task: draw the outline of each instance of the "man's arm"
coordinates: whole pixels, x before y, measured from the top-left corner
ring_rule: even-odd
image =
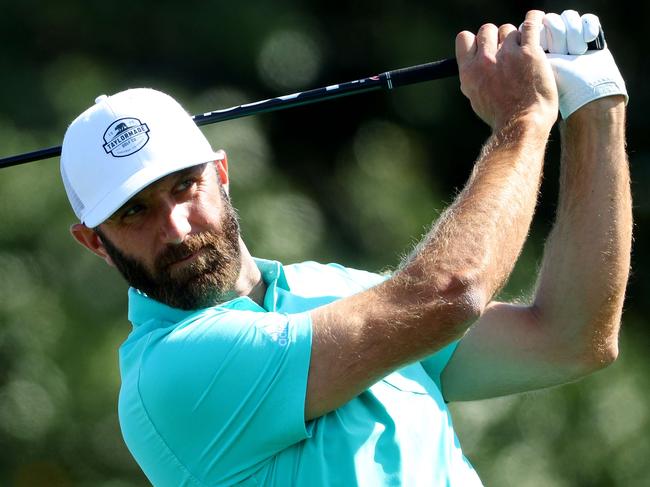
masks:
[[[461,70],[461,86],[478,115],[492,126],[493,134],[484,149],[464,190],[444,213],[411,257],[393,277],[375,288],[312,311],[313,337],[305,413],[307,420],[325,413],[345,403],[385,375],[405,364],[421,359],[462,336],[509,275],[527,234],[536,202],[547,138],[557,114],[557,94],[551,72],[539,44],[539,31],[542,12],[528,13],[519,44],[519,36],[514,26],[483,25],[476,36],[464,31],[457,38],[457,57]]]
[[[630,260],[632,222],[629,174],[625,148],[625,110],[623,96],[615,96],[594,101],[581,108],[561,124],[562,146],[560,193],[556,221],[546,246],[533,301],[528,305],[490,304],[481,318],[462,340],[442,375],[443,392],[447,400],[470,400],[491,397],[560,384],[580,377],[611,363],[617,356],[617,341]]]

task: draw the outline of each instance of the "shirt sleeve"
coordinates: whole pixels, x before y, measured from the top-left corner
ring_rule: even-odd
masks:
[[[459,342],[460,341],[455,341],[429,356],[420,362],[422,366],[431,379],[433,380],[440,391],[442,392],[441,381],[441,374],[451,358]]]
[[[273,455],[307,437],[304,419],[305,396],[311,349],[311,320],[307,312],[293,315],[247,311],[221,311],[209,310],[174,327],[170,332],[152,338],[141,366],[140,392],[143,403],[155,428],[180,461],[192,472],[203,472],[205,482],[216,483],[238,481],[253,473]]]
[[[338,271],[348,281],[355,284],[358,288],[357,291],[368,289],[383,282],[391,277],[390,273],[380,274],[342,266],[338,264],[333,263],[326,265],[330,268]]]

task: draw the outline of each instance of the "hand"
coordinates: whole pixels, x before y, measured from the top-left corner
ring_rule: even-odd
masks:
[[[596,38],[600,29],[600,22],[597,16],[591,14],[579,15],[577,11],[567,10],[560,15],[549,13],[544,16],[540,40],[542,47],[549,51],[548,58],[552,66],[558,89],[560,113],[564,119],[589,102],[601,98],[616,95],[623,95],[627,104],[628,96],[624,81],[609,50],[587,51],[587,43]]]
[[[550,65],[540,45],[540,35],[544,13],[540,11],[528,11],[520,34],[512,24],[506,24],[498,28],[492,24],[484,24],[475,35],[466,31],[459,33],[456,39],[456,57],[458,62],[461,82],[461,90],[470,100],[474,111],[495,130],[520,117],[531,117],[538,126],[550,128],[557,118],[557,90]]]

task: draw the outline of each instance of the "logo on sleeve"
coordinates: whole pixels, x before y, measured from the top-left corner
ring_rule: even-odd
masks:
[[[103,146],[106,153],[111,154],[115,157],[126,157],[138,151],[148,143],[149,139],[149,129],[146,123],[142,123],[138,118],[123,118],[117,120],[110,125],[103,136],[105,143]]]
[[[259,328],[267,334],[271,339],[279,345],[283,347],[289,344],[289,336],[288,323],[285,321],[279,322],[275,322],[271,321],[271,322],[260,324]]]

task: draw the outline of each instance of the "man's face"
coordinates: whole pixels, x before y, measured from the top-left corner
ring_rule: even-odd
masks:
[[[181,309],[196,309],[211,306],[231,298],[241,267],[238,219],[223,187],[219,182],[214,165],[209,163],[172,174],[151,185],[130,200],[97,229],[105,248],[113,263],[130,285],[163,303]]]

